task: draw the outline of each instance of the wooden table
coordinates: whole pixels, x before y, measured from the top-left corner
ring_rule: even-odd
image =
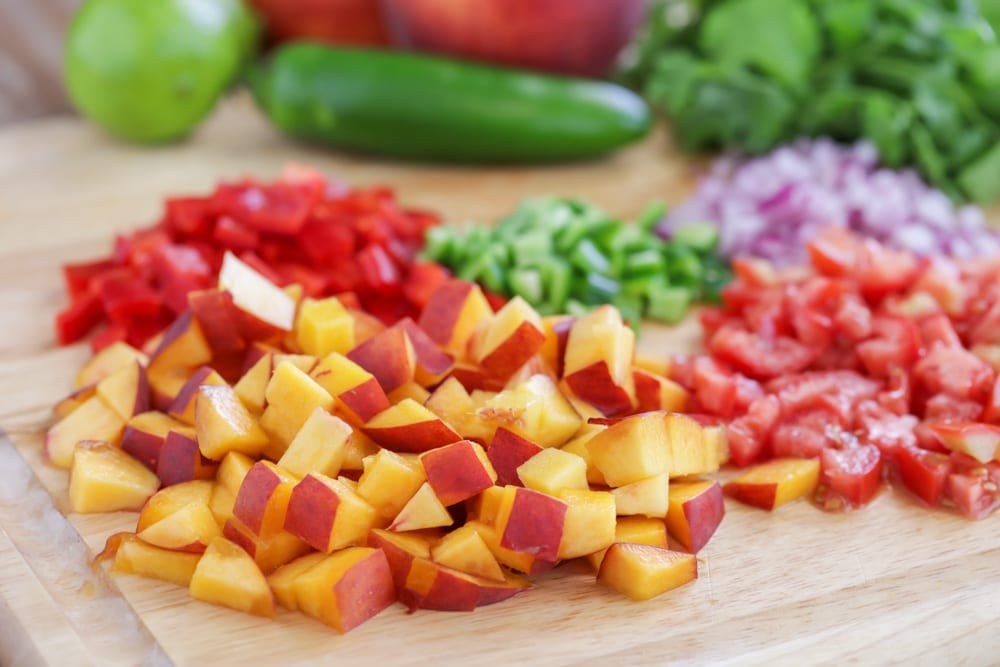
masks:
[[[602,162],[532,169],[423,167],[328,154],[281,140],[240,98],[228,102],[190,142],[169,148],[143,149],[116,144],[76,119],[46,120],[0,132],[0,421],[14,445],[0,440],[0,662],[27,664],[336,664],[545,665],[703,663],[763,664],[846,663],[995,664],[1000,654],[1000,517],[972,523],[948,513],[921,510],[900,493],[884,492],[869,510],[829,516],[802,502],[769,514],[733,504],[718,534],[700,555],[699,581],[648,603],[632,603],[602,587],[583,568],[563,567],[538,579],[536,588],[506,603],[464,614],[389,610],[344,637],[301,615],[281,612],[275,621],[262,620],[190,600],[182,588],[130,577],[87,576],[86,558],[112,532],[134,527],[134,514],[71,516],[67,543],[53,544],[37,527],[59,525],[61,513],[27,507],[35,502],[66,508],[66,473],[43,465],[39,439],[50,421],[50,406],[69,389],[72,375],[88,353],[84,346],[54,347],[51,318],[64,303],[58,265],[107,253],[113,233],[155,220],[165,194],[204,192],[220,179],[250,174],[269,179],[288,161],[305,162],[355,184],[391,183],[407,203],[439,209],[453,220],[496,218],[528,194],[558,193],[582,196],[618,214],[633,215],[652,197],[675,201],[691,187],[696,168],[675,158],[662,134]],[[639,344],[645,351],[663,353],[684,347],[691,332],[646,328]]]

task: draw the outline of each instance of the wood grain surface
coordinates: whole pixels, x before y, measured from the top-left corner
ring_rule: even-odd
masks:
[[[27,530],[40,517],[18,513],[20,498],[0,497],[0,624],[23,639],[20,664],[111,664],[100,657],[114,647],[119,665],[170,661],[178,665],[477,665],[846,664],[996,664],[1000,650],[1000,517],[972,523],[949,513],[924,511],[900,493],[888,491],[865,511],[832,516],[800,502],[770,514],[731,503],[719,532],[700,555],[698,582],[646,603],[633,603],[596,584],[591,572],[569,565],[537,578],[535,588],[507,602],[468,614],[424,612],[408,615],[397,605],[343,637],[302,615],[282,612],[271,622],[190,600],[183,588],[131,577],[103,578],[69,592],[59,562],[80,557],[70,548],[52,553],[28,544]],[[66,472],[46,467],[40,459],[41,434],[51,421],[50,406],[65,393],[87,350],[82,346],[55,348],[51,331],[52,315],[64,304],[58,265],[107,253],[113,233],[155,220],[165,194],[206,192],[217,180],[249,174],[272,178],[288,160],[308,163],[354,184],[393,183],[404,201],[441,210],[452,220],[496,218],[526,195],[556,192],[586,197],[615,213],[632,215],[653,197],[674,200],[690,189],[697,167],[676,159],[662,133],[606,161],[537,169],[420,167],[323,153],[283,141],[239,98],[229,101],[203,130],[184,145],[152,150],[121,146],[76,120],[45,120],[0,133],[0,423],[57,508],[66,510]],[[135,514],[68,517],[91,550],[99,549],[109,533],[134,527]],[[647,326],[639,340],[643,351],[664,354],[691,346],[696,327],[678,330]],[[95,602],[94,584],[124,597],[122,630],[77,608],[109,608],[111,598]],[[18,475],[24,471],[0,458],[0,475]]]

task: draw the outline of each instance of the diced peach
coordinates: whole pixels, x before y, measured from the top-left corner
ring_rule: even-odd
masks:
[[[219,537],[212,541],[199,562],[191,579],[189,590],[193,598],[260,616],[274,617],[274,600],[265,578],[254,561],[243,549],[224,538]]]
[[[241,327],[245,336],[251,340],[260,340],[265,337],[261,333],[277,333],[291,331],[293,327],[296,305],[294,298],[273,284],[252,268],[235,257],[231,252],[226,252],[219,275],[219,287],[230,292],[241,315]]]
[[[424,406],[454,428],[462,437],[483,442],[488,441],[492,429],[478,418],[475,413],[477,405],[459,380],[453,376],[448,378],[438,386],[424,402]]]
[[[544,447],[552,447],[561,445],[568,441],[579,428],[583,421],[572,406],[560,392],[550,377],[538,373],[515,387],[503,391],[486,401],[476,412],[477,416],[494,428],[504,427]]]
[[[336,399],[338,407],[342,406],[357,423],[364,423],[390,406],[389,399],[374,375],[346,357],[337,353],[331,353],[322,359],[311,374],[314,380]]]
[[[376,509],[355,491],[341,481],[311,472],[294,487],[289,502],[284,526],[287,531],[298,537],[313,548],[327,553],[350,545],[363,543],[368,533],[374,526],[376,518]]]
[[[236,383],[233,387],[235,392],[244,405],[250,410],[258,414],[262,412],[266,404],[265,391],[272,372],[273,354],[266,354],[255,361]],[[250,347],[251,352],[256,348]]]
[[[345,443],[343,459],[341,471],[354,474],[359,473],[364,470],[364,461],[365,459],[378,453],[382,448],[369,437],[359,430],[354,430],[349,440]]]
[[[430,396],[430,392],[415,381],[410,381],[395,389],[386,396],[391,404],[395,404],[405,399],[409,399],[421,404],[424,404]]]
[[[222,533],[207,503],[202,500],[192,502],[136,533],[146,543],[166,549],[196,553],[203,552],[211,541]]]
[[[410,399],[405,399],[375,416],[365,424],[364,432],[381,446],[394,451],[419,453],[462,440],[461,436],[450,426],[422,405]]]
[[[298,477],[303,477],[310,472],[318,472],[329,477],[336,477],[339,473],[343,462],[345,446],[351,437],[351,427],[343,421],[317,406],[304,424],[278,462],[279,467]]]
[[[469,500],[467,507],[468,519],[477,519],[483,522],[494,526],[505,494],[504,487],[498,485],[487,488],[474,498]]]
[[[173,402],[167,411],[170,416],[179,421],[192,426],[195,421],[195,401],[200,385],[208,385],[223,386],[228,384],[215,370],[207,366],[202,366],[194,371],[176,395]]]
[[[615,543],[608,548],[597,576],[597,580],[632,599],[640,601],[649,599],[690,582],[697,578],[697,561],[693,555],[643,544]]]
[[[96,387],[96,394],[125,421],[132,417],[149,409],[150,401],[150,390],[145,368],[138,360],[124,366],[100,381]]]
[[[469,440],[462,440],[457,442],[422,453],[420,459],[429,484],[443,505],[449,506],[463,501],[492,486],[497,481],[497,475],[485,452],[481,446]]]
[[[480,390],[495,392],[502,390],[506,384],[506,378],[500,378],[488,375],[479,365],[473,363],[460,361],[455,363],[451,371],[451,377],[455,378],[469,392]]]
[[[198,479],[211,479],[215,477],[218,466],[218,462],[208,459],[201,453],[194,433],[189,429],[169,431],[163,442],[157,462],[156,472],[162,483],[167,486]]]
[[[296,602],[298,609],[342,633],[347,632],[376,615],[395,601],[396,593],[392,577],[385,553],[378,549],[363,547],[351,547],[331,555],[297,577],[294,586]]]
[[[777,459],[749,468],[737,477],[726,483],[723,488],[726,494],[741,502],[768,510],[809,495],[814,492],[819,480],[820,464],[818,459],[786,459]]]
[[[615,498],[610,492],[564,487],[555,493],[555,497],[565,502],[567,506],[563,536],[559,547],[558,558],[563,559],[575,558],[605,549],[612,544],[615,538],[616,520],[616,509]]]
[[[143,465],[118,448],[106,442],[84,440],[77,444],[72,460],[69,483],[69,498],[72,511],[78,513],[96,513],[139,509],[156,491],[160,485],[159,479]]]
[[[282,361],[277,364],[269,382],[265,394],[267,405],[260,419],[260,425],[271,438],[274,449],[265,450],[275,460],[279,458],[312,413],[317,407],[330,412],[333,406],[333,399],[327,391],[313,380],[308,374],[289,361]]]
[[[335,296],[322,299],[304,299],[299,307],[295,328],[296,339],[299,347],[305,353],[318,356],[324,356],[334,352],[345,354],[355,346],[353,317]]]
[[[164,412],[168,410],[194,371],[194,369],[183,367],[178,367],[159,370],[154,372],[147,369],[147,377],[150,389],[152,408]]]
[[[504,600],[525,589],[529,586],[525,580],[512,575],[505,575],[505,580],[501,582],[461,572],[422,558],[416,558],[413,562],[400,599],[412,609],[429,609],[443,611],[472,611],[477,607],[495,603]]]
[[[223,484],[220,483],[213,486],[209,506],[214,518],[221,529],[228,520],[232,518],[234,509],[236,496]]]
[[[670,533],[684,548],[693,553],[700,551],[715,532],[724,517],[725,509],[722,488],[717,481],[700,481],[684,483],[678,482],[671,483],[669,491],[669,506],[666,521]]]
[[[73,391],[57,402],[53,408],[53,413],[57,420],[63,419],[83,404],[87,400],[96,395],[96,384],[90,384]]]
[[[75,377],[73,385],[74,389],[79,389],[91,385],[95,385],[118,370],[134,362],[147,366],[149,362],[147,355],[123,342],[116,342],[109,345],[90,358],[83,366]]]
[[[230,452],[237,452],[252,456],[258,456],[268,444],[268,438],[255,417],[243,406],[233,389],[227,386],[218,386],[206,385],[199,387],[196,403],[195,427],[200,450],[209,459],[220,460]]]
[[[545,341],[539,353],[547,366],[557,377],[561,377],[563,373],[563,361],[569,333],[576,318],[569,315],[550,315],[542,318],[543,330],[545,334]]]
[[[218,469],[216,478],[219,484],[227,488],[234,497],[237,495],[244,479],[256,461],[243,453],[233,451],[227,454],[222,460]]]
[[[545,341],[545,336],[540,316],[529,304],[520,297],[514,297],[503,306],[492,318],[481,325],[482,329],[474,335],[470,343],[473,360],[490,376],[506,380],[540,350]]]
[[[366,545],[382,550],[386,555],[397,591],[403,591],[413,562],[415,558],[429,559],[431,555],[431,541],[422,531],[399,533],[381,529],[374,529],[369,532]]]
[[[719,457],[715,446],[709,446],[702,426],[690,417],[678,414],[669,414],[664,417],[666,422],[670,452],[670,477],[679,477],[717,473],[719,467]]]
[[[658,518],[665,518],[669,507],[669,477],[665,472],[611,489],[616,505],[616,510],[619,515],[641,515]]]
[[[565,530],[565,521],[568,508],[567,503],[548,495],[524,487],[504,487],[504,496],[497,514],[496,525],[500,546],[513,551],[529,554],[537,558],[548,561],[556,561]]]
[[[616,522],[613,543],[629,543],[644,544],[659,547],[666,549],[669,547],[665,522],[663,519],[640,516],[618,516]],[[587,559],[595,571],[599,570],[607,549],[603,549],[588,555]]]
[[[557,560],[541,558],[525,551],[519,551],[508,548],[501,544],[501,532],[496,526],[476,520],[467,521],[465,525],[472,526],[484,541],[499,563],[513,570],[530,575],[537,575],[552,569],[557,564]],[[555,544],[555,551],[558,552],[558,544]]]
[[[240,315],[230,292],[217,289],[206,289],[189,292],[187,298],[189,307],[193,316],[199,323],[205,338],[215,356],[234,353],[244,350],[247,342],[240,331]]]
[[[379,450],[376,454],[364,460],[364,471],[358,481],[358,494],[374,507],[380,516],[387,521],[394,518],[427,479],[425,471],[418,458],[412,455],[398,454],[389,450]]]
[[[435,494],[433,489],[428,483],[424,483],[403,507],[389,526],[389,530],[400,532],[449,526],[455,521],[442,502]]]
[[[621,486],[661,474],[669,473],[671,468],[669,443],[666,424],[661,413],[647,413],[620,420],[597,434],[586,443],[591,462],[602,474],[610,486]]]
[[[416,355],[412,343],[403,328],[391,327],[368,339],[347,353],[346,357],[374,375],[382,389],[387,393],[414,379],[416,372]]]
[[[517,476],[523,482],[523,486],[554,496],[562,489],[588,489],[586,462],[580,456],[555,448],[547,448],[533,456],[517,468]]]
[[[508,485],[525,486],[518,475],[518,467],[543,450],[541,446],[505,428],[501,427],[497,429],[486,453],[497,474],[497,485]]]
[[[224,525],[222,529],[223,536],[247,552],[261,571],[266,575],[283,565],[292,561],[310,551],[309,546],[296,536],[286,531],[282,530],[265,537],[256,536],[236,518],[232,516]]]
[[[298,605],[295,592],[295,584],[298,578],[326,559],[329,555],[319,552],[315,552],[300,557],[282,566],[266,577],[268,583],[279,604],[287,609],[294,611],[298,609]]]
[[[468,342],[475,328],[483,321],[492,316],[493,312],[481,290],[475,283],[458,280],[449,280],[434,291],[422,312],[418,324],[441,349],[457,357],[465,356]]]
[[[214,485],[212,481],[203,480],[192,481],[160,489],[143,506],[139,516],[136,528],[137,533],[173,514],[190,503],[209,503],[213,493]]]
[[[464,525],[447,534],[444,538],[431,549],[431,556],[435,562],[460,571],[489,579],[504,581],[504,574],[498,562],[473,526]]]
[[[587,468],[587,478],[589,485],[608,486],[607,482],[599,469],[594,464],[587,446],[588,442],[601,431],[606,430],[607,426],[602,424],[585,424],[570,441],[561,447],[562,450],[576,455],[585,461]]]
[[[121,438],[120,447],[155,472],[163,445],[168,433],[175,430],[185,435],[194,436],[194,430],[178,421],[160,412],[151,411],[138,414],[129,420]]]
[[[643,412],[661,410],[668,412],[683,412],[687,410],[689,395],[688,391],[681,385],[661,375],[639,368],[633,368],[633,378],[637,401],[636,412]]]
[[[75,449],[78,442],[88,440],[108,442],[114,444],[120,441],[126,422],[118,413],[104,403],[100,397],[95,395],[49,429],[45,437],[44,454],[47,461],[58,467],[67,468],[71,466]]]
[[[617,415],[631,412],[636,404],[634,383],[631,364],[635,353],[635,336],[631,328],[624,324],[618,311],[612,306],[604,305],[576,319],[569,334],[564,358],[563,377],[576,396],[592,405],[606,415]]]
[[[234,506],[234,516],[256,536],[266,537],[284,528],[286,515],[292,490],[298,482],[296,478],[269,461],[258,461],[248,472],[244,478],[237,494]]]
[[[201,557],[201,553],[184,553],[160,548],[146,543],[134,535],[126,534],[118,546],[110,569],[115,573],[133,574],[148,578],[154,578],[181,586],[188,587]]]
[[[178,317],[166,330],[163,338],[156,350],[149,356],[148,371],[151,377],[172,369],[193,369],[208,363],[212,357],[212,352],[203,334],[199,322],[192,317],[191,311],[187,310]]]

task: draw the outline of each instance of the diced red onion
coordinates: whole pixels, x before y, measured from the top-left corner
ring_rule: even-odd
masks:
[[[720,230],[720,253],[729,256],[758,256],[785,265],[805,260],[804,243],[818,230],[830,224],[844,226],[892,246],[923,256],[946,255],[969,257],[1000,253],[1000,237],[987,226],[983,210],[973,206],[957,206],[943,193],[927,185],[914,170],[894,171],[879,167],[876,148],[865,142],[843,147],[828,139],[813,139],[778,148],[766,156],[743,160],[727,155],[715,161],[690,198],[678,206],[659,224],[658,231],[667,238],[676,227],[693,222],[714,222]]]

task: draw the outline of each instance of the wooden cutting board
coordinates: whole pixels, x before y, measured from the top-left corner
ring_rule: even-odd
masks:
[[[262,665],[266,664],[409,665],[541,665],[705,663],[868,663],[995,664],[1000,646],[1000,516],[972,523],[945,512],[923,510],[899,493],[886,492],[866,511],[833,516],[800,502],[770,514],[729,503],[726,521],[700,557],[698,582],[646,603],[633,603],[596,584],[592,573],[569,565],[537,579],[535,588],[505,603],[468,614],[425,612],[408,615],[397,605],[344,637],[299,614],[282,612],[271,622],[190,600],[183,588],[131,577],[87,577],[86,559],[112,532],[134,528],[135,514],[71,516],[67,542],[53,543],[38,526],[56,526],[62,514],[28,506],[40,500],[66,509],[66,473],[44,466],[38,453],[52,404],[66,393],[87,349],[54,347],[51,317],[63,303],[59,264],[107,254],[113,233],[154,221],[165,194],[206,192],[217,180],[249,175],[270,179],[289,161],[305,162],[353,184],[393,184],[404,201],[444,212],[450,220],[492,220],[527,195],[552,193],[582,196],[617,214],[634,215],[652,198],[674,201],[691,189],[697,166],[677,159],[662,133],[605,161],[529,169],[420,166],[332,155],[284,141],[265,125],[242,98],[228,101],[205,127],[182,146],[146,149],[118,145],[79,121],[59,118],[0,130],[0,423],[14,444],[0,443],[0,661],[2,664],[93,664]],[[643,351],[665,355],[690,347],[698,329],[688,326],[679,330],[646,327],[639,343]]]

